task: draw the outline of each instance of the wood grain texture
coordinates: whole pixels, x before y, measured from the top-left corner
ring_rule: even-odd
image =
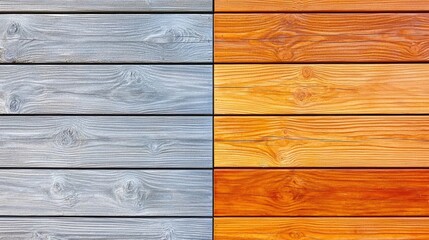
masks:
[[[429,73],[429,65],[425,64],[301,64],[289,64],[285,65],[277,64],[254,64],[250,65],[240,64],[227,65],[219,64],[215,66],[215,114],[358,114],[381,114],[429,113],[429,84],[427,80]]]
[[[0,119],[0,167],[45,167],[54,168],[83,167],[87,168],[98,167],[107,168],[111,167],[132,168],[189,168],[204,167],[208,168],[212,166],[212,122],[211,117],[167,117],[101,116],[7,116]]]
[[[429,238],[429,219],[425,218],[215,218],[215,240],[294,240],[298,239],[325,240],[360,240],[365,239],[390,240],[394,239],[421,240]]]
[[[429,117],[423,116],[309,116],[305,117],[215,117],[215,167],[221,167],[429,167]]]
[[[96,62],[124,63],[157,62],[210,62],[212,58],[212,15],[207,14],[71,14],[5,14],[0,16],[0,32],[3,36],[0,43],[0,62],[34,63],[73,62],[91,63]]]
[[[364,14],[346,14],[215,14],[215,62],[244,62],[258,62],[262,63],[273,62],[401,62],[429,61],[429,13],[420,13],[394,14],[390,13]]]
[[[396,169],[380,170],[327,169],[275,170],[221,170],[217,169],[214,176],[215,216],[393,216],[429,216],[429,170],[400,170]]]
[[[29,11],[34,12],[56,12],[60,11],[63,12],[119,12],[123,11],[130,12],[162,12],[181,11],[185,12],[200,11],[212,11],[212,0],[143,0],[105,0],[101,1],[97,0],[40,0],[36,1],[32,0],[2,0],[0,3],[0,12],[25,12]]]
[[[188,218],[184,219],[176,218],[153,218],[149,219],[135,218],[38,218],[0,218],[0,239],[13,239],[17,240],[32,239],[42,240],[53,239],[69,240],[84,239],[98,239],[115,240],[119,239],[128,240],[154,239],[165,240],[181,239],[186,240],[207,240],[212,239],[212,220],[200,218]]]
[[[15,216],[34,216],[38,215],[61,216],[211,216],[212,202],[212,174],[210,170],[51,170],[0,170],[0,191],[4,194],[0,195],[0,215]]]
[[[400,11],[412,12],[415,11],[429,11],[429,1],[425,0],[383,0],[373,1],[351,0],[215,0],[215,11],[220,12],[310,12],[359,12],[367,12]]]
[[[133,113],[164,114],[212,114],[212,66],[208,65],[2,65],[0,69],[0,113],[75,114],[129,114]]]

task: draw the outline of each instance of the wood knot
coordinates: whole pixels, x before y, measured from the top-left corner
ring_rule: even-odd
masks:
[[[308,90],[310,89],[304,88],[298,88],[293,94],[294,98],[298,103],[302,104],[308,102],[312,96],[312,93]]]
[[[11,95],[8,100],[8,108],[10,112],[19,112],[19,111],[21,107],[21,99],[16,95]]]
[[[304,79],[308,79],[312,78],[314,73],[313,74],[313,69],[311,67],[305,66],[307,67],[303,67],[301,70],[301,73]]]
[[[7,31],[8,35],[12,35],[11,36],[15,35],[19,33],[20,27],[19,23],[17,23],[13,22],[15,23],[11,23],[8,28]]]
[[[172,240],[176,239],[175,234],[174,228],[171,226],[165,226],[164,229],[165,229],[162,237],[160,238],[163,240]]]
[[[297,231],[291,231],[289,234],[290,238],[294,240],[301,239],[305,237],[305,234],[303,232]]]
[[[79,142],[78,139],[78,134],[76,130],[72,129],[66,129],[56,134],[55,139],[55,141],[58,146],[65,147],[72,147],[77,146]]]
[[[55,178],[52,184],[49,192],[50,194],[51,199],[52,199],[58,202],[62,205],[66,205],[67,206],[72,207],[76,205],[78,201],[78,196],[73,186],[64,179],[62,178]]]
[[[115,188],[114,193],[118,202],[123,205],[132,208],[136,209],[140,209],[143,207],[144,203],[148,196],[148,191],[146,191],[143,185],[140,180],[136,179],[127,179],[118,184]]]

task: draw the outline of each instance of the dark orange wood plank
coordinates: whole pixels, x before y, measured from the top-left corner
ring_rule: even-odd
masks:
[[[214,218],[214,240],[320,240],[390,240],[394,239],[419,240],[429,239],[429,218]]]
[[[219,170],[215,171],[214,195],[215,199],[215,216],[393,216],[429,216],[429,170],[318,170]]]
[[[412,13],[406,14],[388,13],[378,14],[215,14],[215,62],[343,62],[396,62],[429,61],[429,13]]]
[[[217,64],[214,71],[215,93],[215,114],[343,114],[392,113],[396,114],[413,113],[429,113],[429,64]]]
[[[306,116],[304,117],[215,117],[215,167],[221,167],[429,167],[429,116]]]
[[[395,11],[425,11],[429,10],[429,0],[362,0],[215,0],[215,11],[220,12],[304,12],[308,11],[321,12],[331,12],[352,11],[366,12]]]

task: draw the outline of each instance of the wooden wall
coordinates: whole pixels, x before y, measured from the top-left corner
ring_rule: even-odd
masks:
[[[213,176],[212,171],[213,136],[212,132],[213,16],[212,0],[145,0],[110,0],[106,1],[90,0],[63,1],[57,0],[7,0],[0,2],[0,99],[0,229],[0,239],[126,239],[203,240],[212,239]]]
[[[214,84],[215,112],[214,235],[216,240],[300,240],[309,239],[330,240],[405,239],[410,240],[429,239],[429,150],[428,146],[429,126],[429,12],[429,1],[382,0],[378,1],[348,0],[215,0]]]

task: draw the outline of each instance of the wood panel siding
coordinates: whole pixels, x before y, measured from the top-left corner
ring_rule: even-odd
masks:
[[[21,218],[0,218],[0,236],[4,239],[60,239],[64,240],[81,239],[130,240],[153,239],[163,239],[204,240],[211,239],[212,220],[200,218],[187,218],[183,219],[177,218],[153,218],[149,219],[139,218],[55,218],[47,218]]]
[[[384,13],[364,14],[360,13],[314,14],[215,14],[215,62],[222,63],[228,62],[233,63],[304,62],[424,62],[429,61],[429,13],[404,13],[398,14]]]
[[[60,0],[2,0],[0,3],[0,12],[170,12],[174,11],[181,12],[208,11],[212,11],[212,0],[144,0],[105,0],[101,1],[97,0],[66,0],[68,1]]]
[[[429,170],[422,170],[386,169],[381,170],[367,169],[362,170],[342,169],[337,170],[331,169],[269,170],[224,170],[216,169],[215,173],[214,192],[215,201],[214,210],[215,216],[393,216],[429,216]]]
[[[390,114],[429,113],[429,83],[427,79],[429,72],[429,65],[425,64],[284,64],[254,64],[250,65],[240,64],[227,65],[219,64],[215,66],[215,114]]]
[[[332,240],[358,240],[367,239],[388,240],[397,239],[420,240],[429,238],[429,218],[215,218],[215,240],[255,240],[278,239],[293,240],[297,239]]]
[[[64,167],[107,168],[111,167],[116,168],[199,168],[212,166],[212,122],[211,117],[166,117],[110,116],[9,116],[1,118],[0,125],[0,167],[51,167],[60,168]]]
[[[402,12],[429,11],[429,1],[425,0],[380,0],[374,1],[352,0],[215,0],[215,11],[218,12]]]
[[[71,114],[139,114],[143,113],[150,114],[212,114],[212,65],[207,65],[0,65],[0,113]]]
[[[313,116],[265,117],[215,117],[215,167],[221,167],[429,167],[429,118],[425,116]]]
[[[7,63],[106,63],[177,62],[205,62],[210,63],[212,59],[212,15],[208,14],[108,14],[2,14],[0,18],[0,31],[3,35],[0,45],[0,62]]]
[[[0,195],[0,215],[13,216],[137,216],[211,216],[212,202],[212,170],[47,170],[39,169],[37,170],[0,170],[0,191],[4,194]]]

